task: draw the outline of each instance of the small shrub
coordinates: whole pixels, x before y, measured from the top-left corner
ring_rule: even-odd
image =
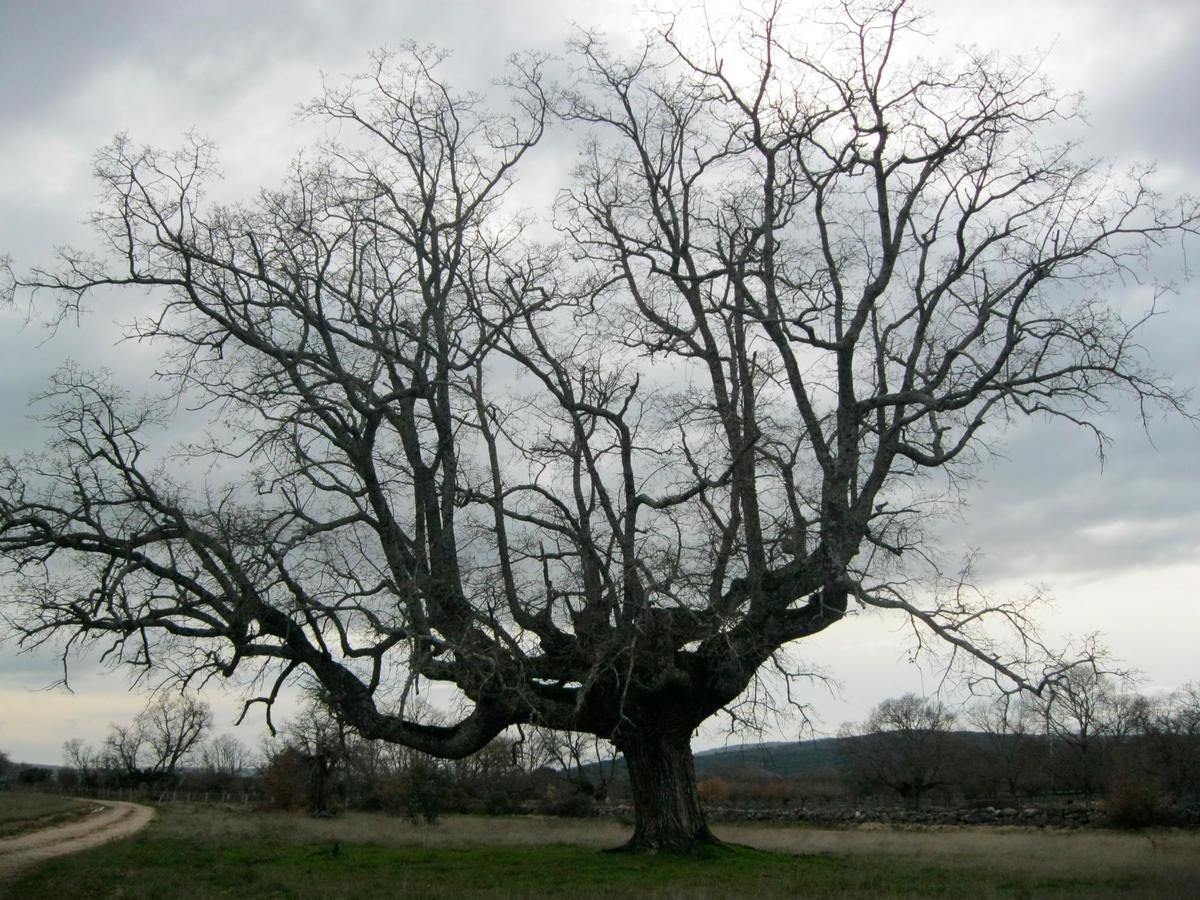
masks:
[[[399,811],[415,824],[423,821],[427,824],[436,824],[445,810],[445,796],[449,788],[447,776],[436,765],[422,760],[411,765],[399,778]]]
[[[1164,806],[1161,794],[1157,788],[1143,780],[1128,778],[1117,783],[1112,789],[1107,805],[1110,824],[1117,828],[1138,829],[1159,825],[1169,824],[1167,812]]]
[[[47,784],[50,780],[51,775],[51,771],[45,768],[30,766],[25,766],[19,770],[17,778],[20,783],[27,786],[39,786]]]
[[[518,803],[509,792],[502,789],[497,789],[488,793],[485,797],[482,804],[484,812],[489,815],[509,815],[518,811]]]
[[[285,747],[271,755],[266,765],[260,774],[264,795],[264,807],[282,810],[300,809],[305,805],[308,791],[308,768],[300,752],[293,747]]]
[[[699,783],[697,790],[701,803],[705,806],[720,806],[729,798],[731,790],[729,783],[720,777],[711,777]]]
[[[541,806],[540,810],[543,814],[565,818],[589,818],[596,814],[596,804],[593,798],[582,793],[576,793],[563,797],[548,798]]]

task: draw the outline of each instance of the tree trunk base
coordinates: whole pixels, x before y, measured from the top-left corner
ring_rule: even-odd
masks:
[[[704,851],[720,845],[707,826],[698,795],[688,730],[660,731],[647,729],[622,735],[617,744],[623,753],[629,771],[635,821],[633,837],[613,852],[653,854],[703,855]]]
[[[661,853],[696,857],[708,855],[712,850],[726,845],[705,829],[703,834],[696,835],[689,839],[682,839],[677,836],[667,839],[653,839],[635,836],[623,844],[603,851],[614,854],[640,854],[653,855]]]

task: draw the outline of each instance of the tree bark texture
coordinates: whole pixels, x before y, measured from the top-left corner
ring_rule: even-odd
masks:
[[[624,756],[629,774],[634,807],[635,825],[633,837],[619,850],[641,852],[692,852],[700,845],[718,843],[707,826],[699,799],[689,733],[641,730],[622,739],[616,744]]]

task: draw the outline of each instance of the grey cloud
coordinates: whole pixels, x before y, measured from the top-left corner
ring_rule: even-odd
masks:
[[[55,647],[43,647],[34,652],[18,652],[17,648],[11,645],[0,648],[0,686],[21,688],[27,690],[40,690],[60,682],[64,674],[60,650]],[[87,682],[91,683],[100,680],[112,680],[124,684],[129,680],[125,673],[115,673],[92,653],[86,651],[69,656],[67,670],[70,681]]]
[[[137,21],[139,12],[149,14],[151,3],[75,3],[68,0],[45,0],[38,3],[7,2],[4,7],[5,26],[0,31],[0,84],[4,84],[4,108],[10,122],[28,116],[37,115],[87,78],[92,70],[112,58],[114,50],[129,32],[130,25]]]
[[[510,49],[560,50],[571,20],[602,17],[620,40],[631,3],[595,4],[502,0],[436,4],[382,0],[352,3],[212,0],[191,4],[127,0],[100,3],[44,0],[5,4],[0,40],[0,82],[6,131],[37,128],[62,139],[76,154],[77,171],[58,173],[68,185],[52,198],[33,191],[0,194],[0,253],[11,252],[22,262],[43,262],[48,248],[84,233],[78,226],[92,202],[87,156],[115,130],[128,126],[136,139],[155,131],[165,111],[134,108],[117,95],[92,112],[101,125],[86,133],[63,113],[88,85],[128,69],[163,86],[165,99],[183,110],[176,118],[209,134],[229,105],[262,88],[277,71],[307,73],[287,96],[264,98],[289,112],[313,90],[321,68],[333,76],[362,69],[370,49],[411,39],[453,48],[452,71],[462,84],[486,82]],[[1154,426],[1151,447],[1128,406],[1103,421],[1116,440],[1102,472],[1088,436],[1061,423],[1020,422],[1001,436],[1007,458],[983,468],[962,520],[942,529],[946,551],[979,545],[988,553],[982,567],[988,577],[1053,582],[1056,575],[1156,565],[1195,555],[1200,544],[1200,431],[1178,419]],[[1139,52],[1112,62],[1095,84],[1081,85],[1089,94],[1094,127],[1084,135],[1086,151],[1123,160],[1155,157],[1185,173],[1185,181],[1200,185],[1200,123],[1188,92],[1200,83],[1200,57],[1182,40],[1168,53]],[[146,375],[145,359],[110,346],[118,331],[108,323],[127,318],[128,308],[107,305],[93,313],[80,330],[70,324],[46,347],[38,329],[18,330],[19,317],[0,317],[0,451],[41,443],[24,404],[62,357],[71,356],[120,369],[117,380],[130,385]],[[1200,387],[1200,306],[1195,285],[1163,300],[1172,313],[1147,327],[1144,340],[1152,361],[1187,387]],[[1184,3],[1065,3],[1054,18],[1063,35],[1054,52],[1069,55],[1097,29],[1120,29],[1124,16],[1174,15],[1167,27],[1191,34],[1200,33],[1200,7]],[[37,685],[57,677],[53,654],[19,657],[0,647],[0,684]],[[559,130],[531,161],[524,178],[553,182],[564,173],[574,153],[573,137]],[[866,696],[896,668],[896,651],[888,648],[871,671],[838,673],[869,686],[851,717],[861,717],[878,696]],[[1183,256],[1171,249],[1155,263],[1154,275],[1164,281],[1178,281]],[[862,651],[839,644],[829,652],[830,666]],[[1071,32],[1072,15],[1087,19],[1091,31]],[[29,165],[37,165],[40,147],[28,148]],[[125,682],[108,675],[115,689]]]
[[[1200,55],[1196,51],[1193,36],[1200,32],[1200,5],[1179,2],[1171,7],[1173,21],[1168,25],[1170,33],[1163,35],[1162,46],[1153,48],[1140,67],[1132,68],[1119,56],[1111,60],[1107,89],[1091,106],[1099,137],[1109,146],[1133,158],[1159,161],[1165,165],[1183,165],[1193,170],[1200,158],[1200,118],[1195,113],[1195,91],[1200,82]],[[1133,7],[1122,2],[1119,15],[1125,15]]]
[[[985,576],[1043,581],[1067,574],[1173,563],[1195,557],[1200,547],[1200,484],[1197,468],[1200,433],[1193,424],[1177,417],[1152,423],[1148,435],[1137,428],[1135,411],[1125,407],[1101,421],[1114,439],[1102,467],[1091,435],[1068,423],[1035,421],[1017,423],[1000,439],[1004,458],[979,471],[980,482],[969,491],[961,521],[943,530],[944,549],[980,548],[985,554],[980,569]]]

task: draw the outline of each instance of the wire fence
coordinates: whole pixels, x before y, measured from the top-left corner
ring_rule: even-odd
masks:
[[[101,788],[74,787],[70,788],[54,785],[40,785],[32,789],[39,792],[101,801],[112,800],[145,803],[195,803],[249,806],[262,802],[262,796],[254,792],[222,790],[206,790],[179,788],[161,788],[148,786]]]

